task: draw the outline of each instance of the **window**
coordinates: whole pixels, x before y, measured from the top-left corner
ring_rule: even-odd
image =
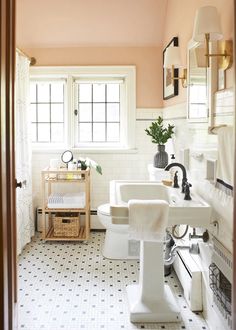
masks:
[[[120,142],[120,124],[121,122],[120,109],[122,105],[120,96],[122,87],[122,85],[118,80],[114,79],[114,81],[105,83],[103,82],[90,83],[82,82],[75,82],[75,95],[76,93],[75,115],[77,115],[76,128],[76,145],[89,143],[98,144],[111,143],[115,144]]]
[[[37,143],[60,143],[64,141],[64,119],[65,99],[64,95],[65,83],[60,81],[32,81],[30,87],[31,111],[31,132],[32,142]]]
[[[116,148],[127,149],[134,147],[135,107],[135,68],[130,66],[126,67],[109,67],[62,67],[44,68],[36,67],[31,69],[31,113],[32,141],[35,147],[58,147],[98,149],[99,148],[112,149]]]

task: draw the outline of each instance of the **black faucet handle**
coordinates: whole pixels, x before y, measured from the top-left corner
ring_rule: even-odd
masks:
[[[174,183],[173,188],[179,188],[178,179],[178,173],[177,175],[178,171],[176,171],[174,175]]]
[[[187,182],[185,184],[185,192],[184,190],[185,193],[184,200],[191,200],[192,199],[190,195],[190,187],[192,187],[192,184]]]
[[[182,193],[186,192],[185,191],[185,187],[187,183],[188,183],[187,178],[183,178],[182,181]]]

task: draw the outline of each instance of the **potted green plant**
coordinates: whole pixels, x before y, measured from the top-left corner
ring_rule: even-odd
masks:
[[[79,158],[79,161],[81,165],[81,169],[86,171],[87,167],[93,168],[100,174],[102,174],[102,170],[101,166],[96,163],[96,162],[89,158]]]
[[[168,124],[168,128],[164,127],[163,122],[163,118],[159,116],[155,122],[152,122],[151,126],[149,128],[145,129],[145,131],[152,139],[152,143],[154,143],[158,145],[158,152],[155,154],[154,159],[154,167],[160,168],[164,168],[167,166],[168,162],[168,155],[166,151],[165,150],[165,145],[167,141],[171,138],[174,132],[173,129],[174,129],[174,125],[172,125]]]

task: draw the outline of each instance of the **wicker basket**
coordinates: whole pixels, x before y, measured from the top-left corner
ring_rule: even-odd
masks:
[[[57,213],[53,219],[54,223],[54,236],[57,237],[75,237],[79,236],[80,224],[79,218],[79,214],[73,213]]]

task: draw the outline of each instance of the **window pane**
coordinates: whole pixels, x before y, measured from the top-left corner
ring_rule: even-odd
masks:
[[[84,122],[91,122],[92,120],[92,108],[91,104],[80,104],[79,107],[79,121]]]
[[[38,124],[38,142],[50,142],[50,124]]]
[[[104,122],[105,120],[105,103],[94,103],[93,106],[93,121],[96,122]]]
[[[37,141],[36,128],[36,124],[32,124],[31,127],[31,140],[32,142],[36,142]]]
[[[49,122],[50,120],[50,108],[49,104],[38,104],[38,122]]]
[[[92,100],[92,84],[80,84],[78,85],[79,91],[79,102],[91,102]]]
[[[191,104],[190,102],[190,107],[189,111],[191,118],[195,118],[206,117],[207,113],[207,109],[205,104]]]
[[[92,125],[87,123],[80,123],[79,126],[79,141],[82,142],[91,142],[92,140]]]
[[[120,136],[119,138],[120,132],[120,125],[115,123],[116,124],[111,123],[109,124],[108,122],[107,127],[107,141],[112,142],[119,142]]]
[[[36,105],[35,104],[31,104],[30,107],[31,118],[31,122],[36,122],[37,117],[36,116]]]
[[[120,121],[119,114],[119,102],[118,104],[116,103],[111,103],[109,104],[108,102],[107,107],[107,121],[110,122],[118,122]]]
[[[105,124],[103,123],[94,123],[93,126],[93,141],[98,142],[106,141],[105,140]]]
[[[64,83],[60,82],[54,82],[52,83],[51,84],[51,102],[63,102],[64,98]]]
[[[64,135],[63,124],[51,124],[51,142],[63,142]]]
[[[50,84],[45,82],[44,84],[43,82],[41,83],[36,84],[38,85],[38,97],[37,101],[40,102],[50,102],[50,92],[49,94],[50,89],[50,87],[49,89]]]
[[[120,99],[119,93],[119,89],[120,85],[118,84],[107,84],[107,102],[119,102],[119,97]]]
[[[93,102],[105,102],[105,84],[93,84]]]
[[[30,84],[30,102],[32,103],[36,103],[36,83],[32,82]]]
[[[64,109],[63,104],[51,104],[51,122],[63,122],[64,118],[64,113],[63,115]]]

